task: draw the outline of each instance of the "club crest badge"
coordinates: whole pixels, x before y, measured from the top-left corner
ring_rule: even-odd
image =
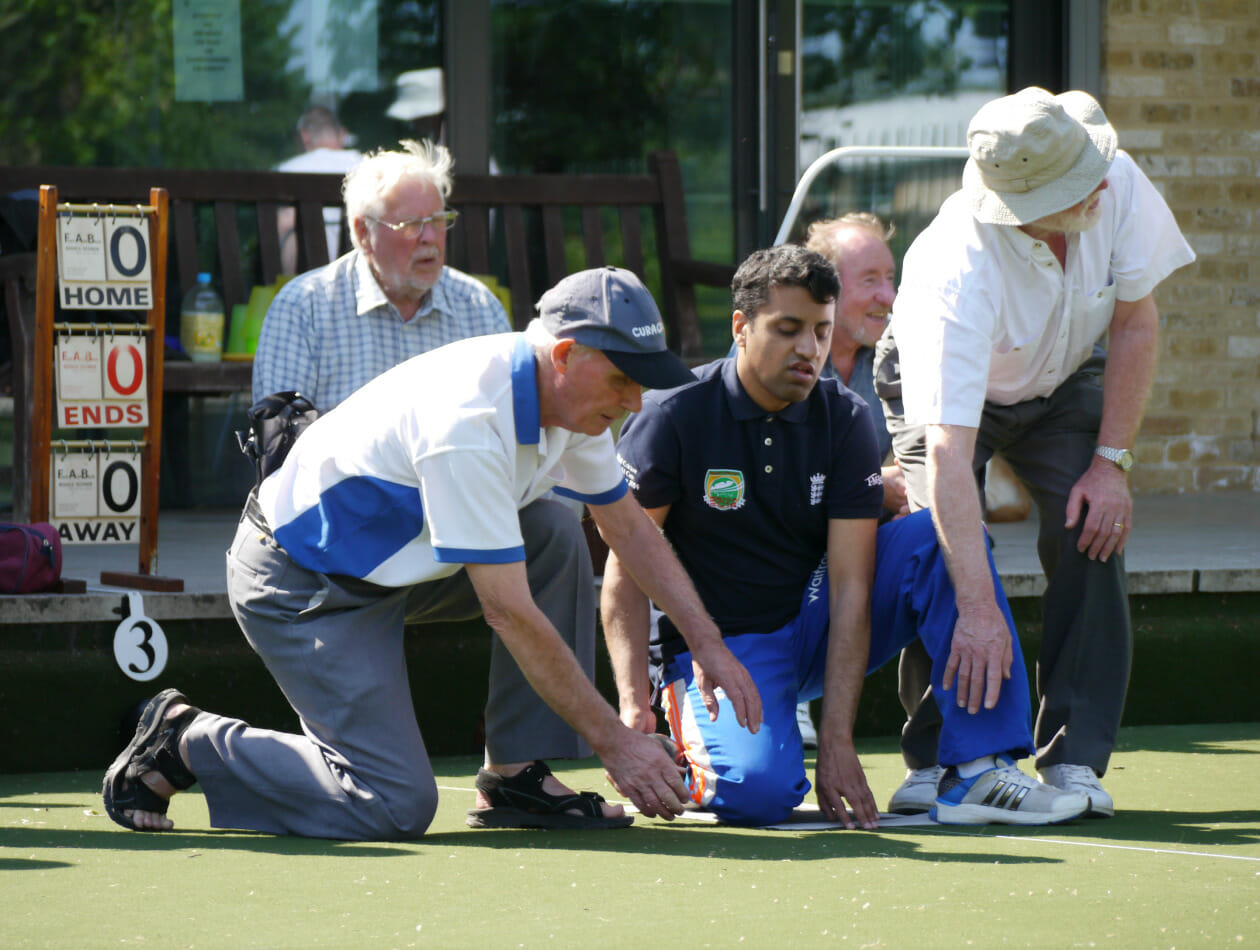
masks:
[[[706,472],[704,483],[704,500],[707,505],[718,510],[736,510],[743,506],[745,499],[745,480],[742,472],[738,470],[711,469]]]

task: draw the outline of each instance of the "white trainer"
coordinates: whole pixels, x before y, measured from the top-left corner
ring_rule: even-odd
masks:
[[[803,747],[807,749],[816,749],[818,745],[818,735],[812,719],[809,701],[802,701],[797,705],[796,715],[798,727],[801,735]]]
[[[937,786],[945,770],[938,764],[925,768],[907,770],[906,778],[890,799],[888,811],[894,814],[909,815],[928,813],[935,803],[937,795]]]
[[[939,786],[936,801],[930,813],[933,820],[945,824],[973,825],[995,823],[1001,824],[1040,825],[1064,822],[1080,816],[1089,808],[1090,801],[1086,793],[1065,791],[1039,782],[1019,769],[1011,758],[1005,755],[997,755],[997,766],[970,778],[963,779],[954,766],[946,769]]]
[[[1086,794],[1089,799],[1089,807],[1085,817],[1097,818],[1114,817],[1115,811],[1113,799],[1102,787],[1097,776],[1092,767],[1072,764],[1049,765],[1040,770],[1041,780],[1047,784],[1064,790]]]

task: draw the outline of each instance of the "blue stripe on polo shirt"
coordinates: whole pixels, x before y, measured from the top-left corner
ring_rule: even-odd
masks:
[[[300,566],[313,571],[364,577],[420,535],[424,527],[424,515],[420,493],[416,487],[369,476],[356,476],[341,481],[322,492],[318,503],[275,531],[275,539]]]
[[[435,560],[442,563],[479,564],[497,564],[525,561],[525,547],[521,545],[508,548],[492,549],[433,548],[433,555]]]
[[[522,333],[516,341],[513,351],[511,372],[515,429],[518,445],[537,445],[540,441],[540,418],[534,349]]]
[[[624,478],[617,486],[607,491],[596,494],[584,494],[557,485],[553,490],[555,494],[574,499],[587,504],[601,505],[610,504],[618,500],[628,492],[628,486]]]

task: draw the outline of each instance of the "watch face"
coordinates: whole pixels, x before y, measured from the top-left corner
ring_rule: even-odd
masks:
[[[1100,446],[1095,449],[1095,454],[1099,455],[1111,462],[1126,472],[1130,470],[1134,463],[1134,458],[1131,450]]]

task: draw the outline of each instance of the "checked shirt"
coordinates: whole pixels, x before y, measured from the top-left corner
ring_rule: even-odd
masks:
[[[511,331],[507,316],[497,298],[481,282],[448,266],[416,315],[405,323],[381,290],[361,252],[355,250],[322,268],[298,276],[283,287],[267,311],[254,361],[253,401],[276,392],[294,389],[311,400],[321,412],[327,412],[369,381],[407,359],[457,340]]]

